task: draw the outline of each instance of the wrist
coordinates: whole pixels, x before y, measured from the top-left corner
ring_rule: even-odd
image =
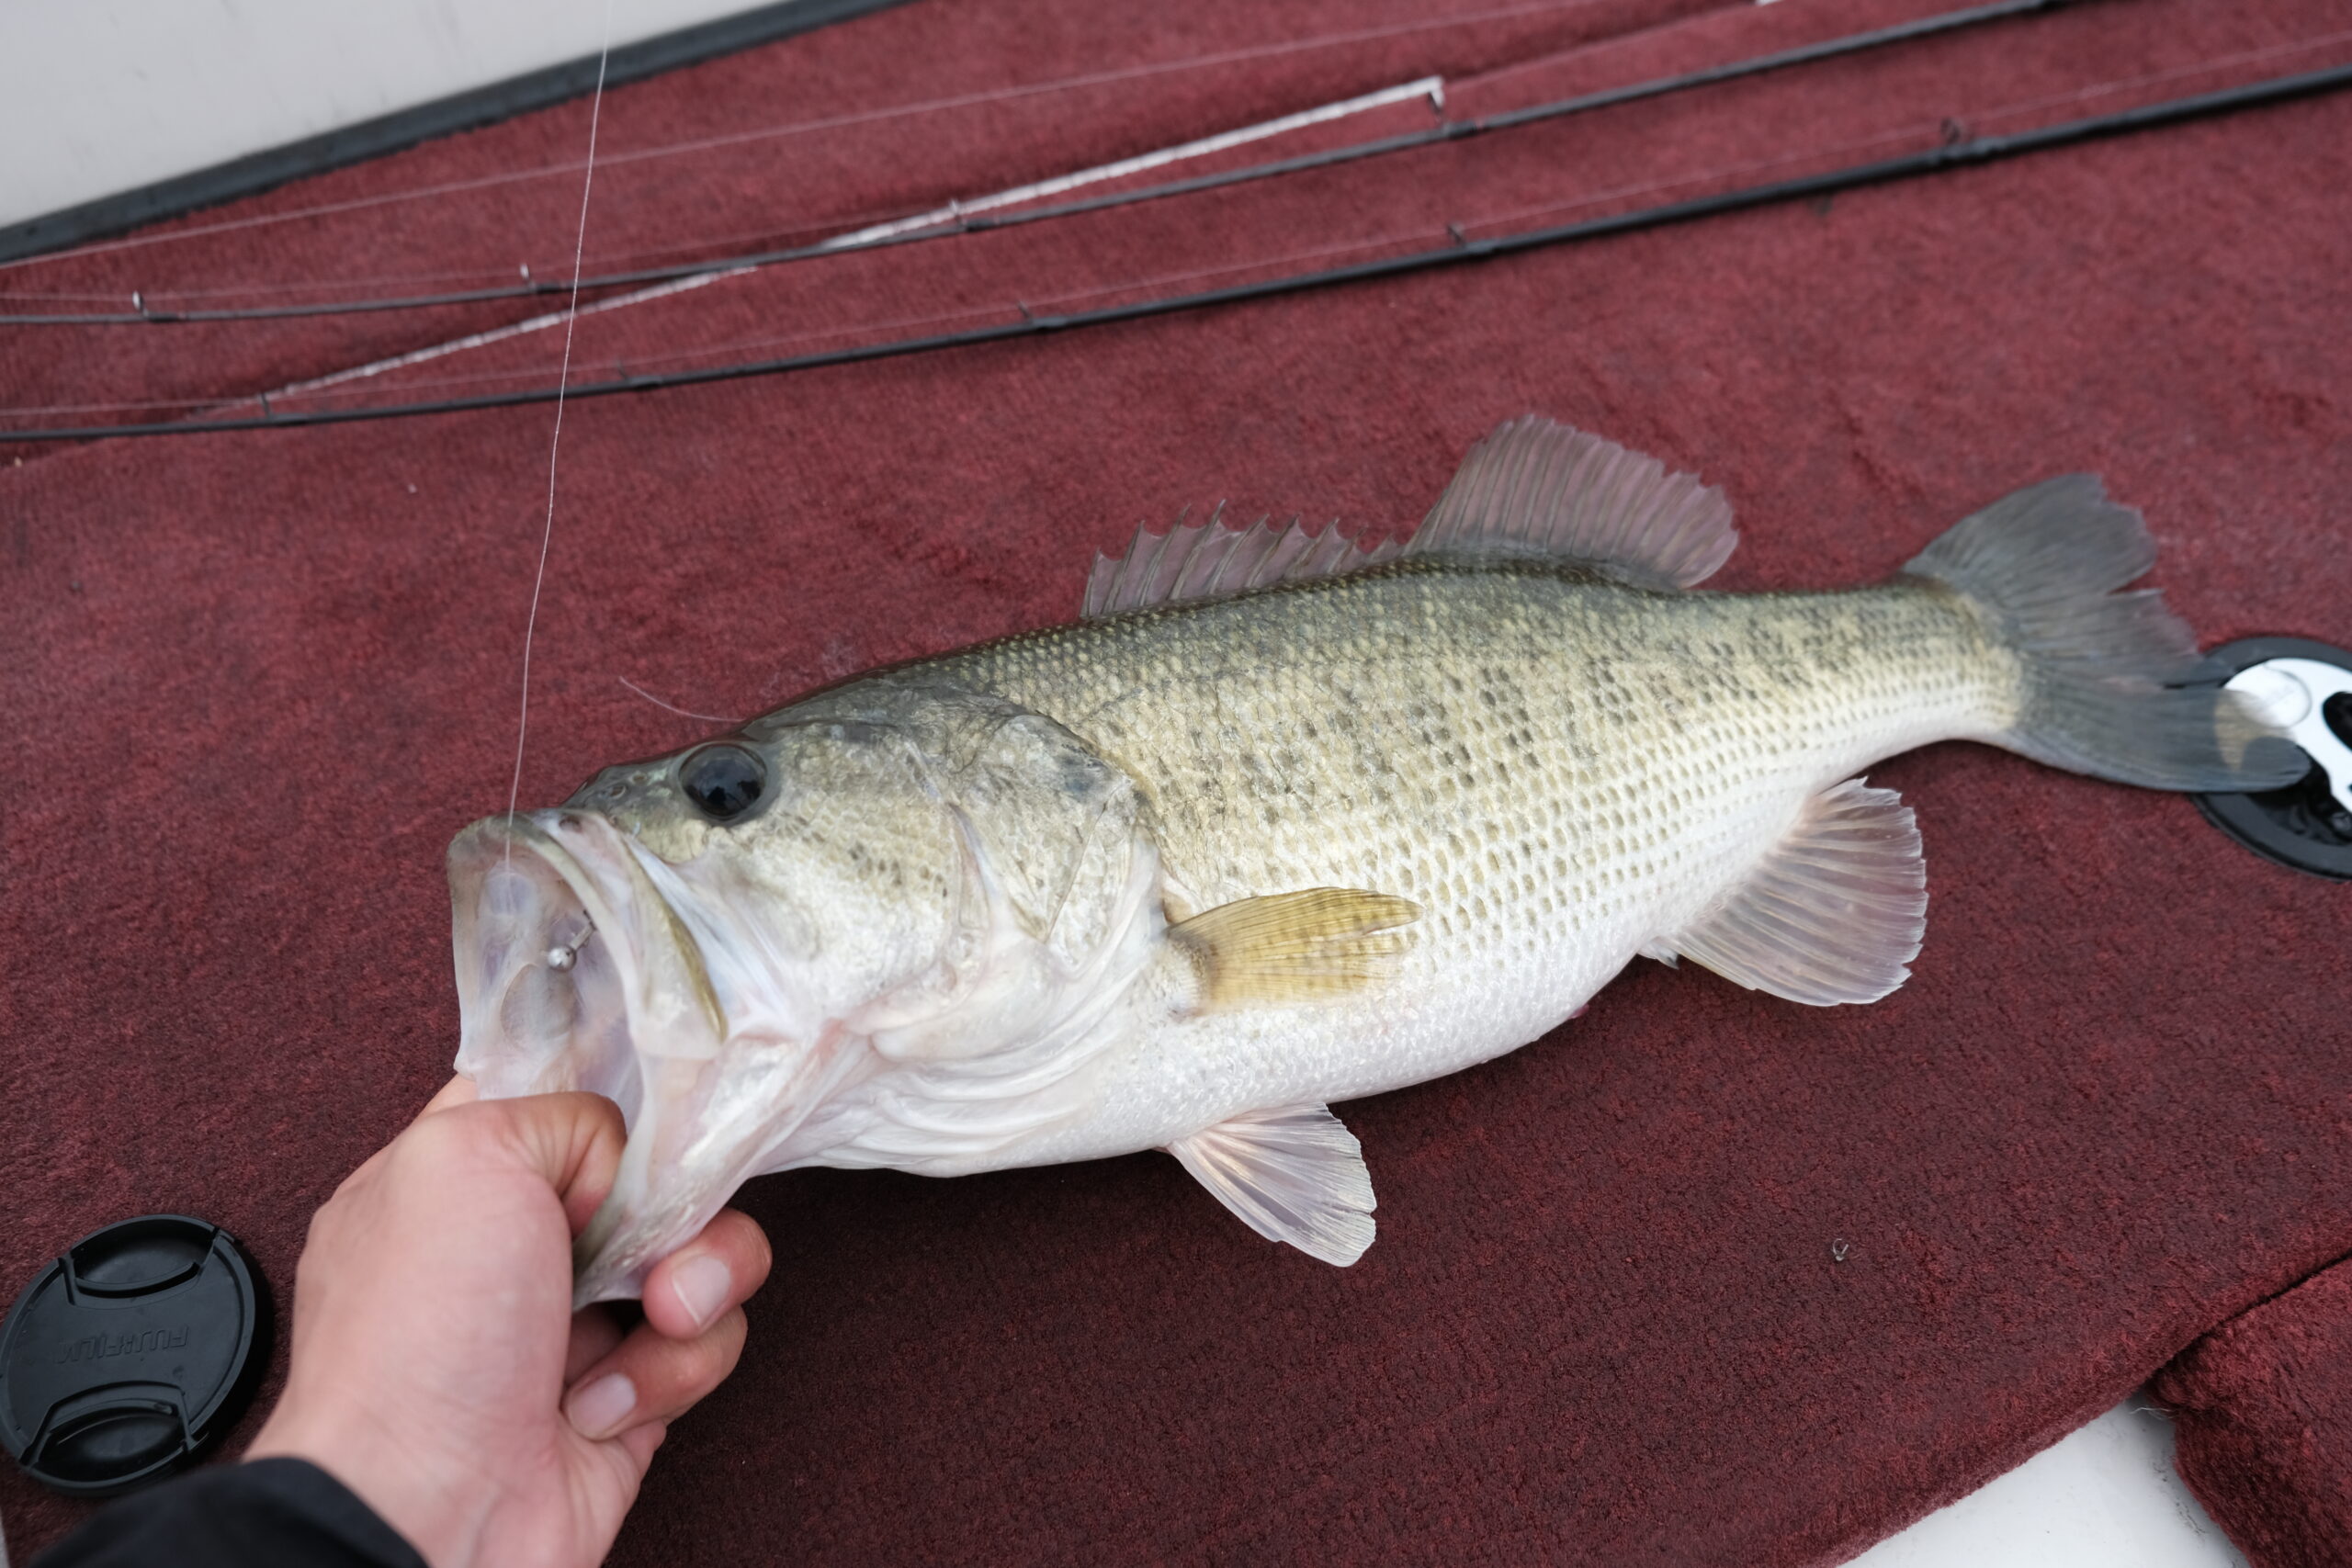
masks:
[[[443,1473],[373,1414],[342,1407],[312,1408],[289,1387],[242,1459],[298,1458],[317,1465],[350,1491],[412,1545],[432,1568],[472,1568],[491,1503],[489,1489],[478,1474]]]

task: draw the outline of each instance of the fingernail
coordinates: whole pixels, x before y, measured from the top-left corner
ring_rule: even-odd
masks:
[[[615,1371],[576,1389],[565,1403],[567,1418],[582,1436],[598,1441],[614,1435],[635,1409],[638,1395],[628,1376]]]
[[[732,1288],[731,1272],[722,1259],[707,1253],[688,1259],[678,1267],[673,1274],[673,1290],[698,1330],[708,1325],[724,1307]]]

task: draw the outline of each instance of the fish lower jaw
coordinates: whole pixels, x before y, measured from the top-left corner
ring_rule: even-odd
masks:
[[[653,1267],[695,1236],[723,1206],[741,1179],[730,1172],[714,1174],[702,1180],[672,1179],[662,1181],[660,1196],[649,1200],[630,1178],[626,1154],[622,1177],[573,1244],[573,1311],[602,1302],[639,1299]]]
[[[808,1045],[738,1038],[716,1059],[644,1057],[642,1094],[613,1187],[574,1245],[575,1305],[639,1296],[650,1268],[698,1235],[747,1178],[789,1166],[795,1135],[845,1087],[873,1074],[878,1060],[863,1042],[835,1032]]]

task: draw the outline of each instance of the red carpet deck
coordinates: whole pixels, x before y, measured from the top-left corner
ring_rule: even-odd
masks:
[[[1346,1272],[1257,1240],[1159,1155],[956,1181],[810,1171],[746,1190],[779,1255],[741,1373],[670,1438],[616,1562],[1647,1562],[1781,1568],[1836,1562],[2000,1472],[2114,1402],[2206,1332],[2352,1251],[2348,891],[2253,859],[2190,806],[1953,744],[1872,771],[1918,808],[1932,903],[1915,979],[1876,1007],[1815,1010],[1641,963],[1552,1038],[1481,1069],[1349,1108],[1381,1196],[1379,1243]],[[1880,578],[1971,507],[2048,474],[2088,468],[2150,518],[2170,602],[2211,641],[2263,631],[2348,638],[2352,97],[2343,96],[1683,228],[1254,305],[933,356],[571,406],[539,637],[524,802],[558,800],[603,761],[678,746],[708,728],[644,701],[741,716],[860,667],[1071,616],[1092,553],[1190,502],[1408,525],[1477,434],[1527,409],[1600,431],[1725,487],[1744,536],[1720,587],[1827,586]],[[220,1221],[288,1284],[310,1211],[446,1077],[457,1037],[441,852],[459,826],[504,805],[551,421],[546,407],[322,429],[0,450],[0,686],[10,728],[0,840],[0,1280],[13,1284],[89,1227],[155,1209]],[[2334,5],[2112,0],[1894,52],[1214,195],[763,274],[582,321],[575,365],[595,368],[761,341],[856,342],[893,321],[1126,298],[1418,247],[1458,220],[1477,234],[1932,142],[1939,120],[1999,130],[2352,57]],[[1430,8],[1376,0],[1269,8],[1216,0],[1143,20],[1067,0],[928,1],[615,92],[604,108],[608,152],[1219,51],[1258,51],[1217,66],[598,172],[591,258],[945,200],[1438,72],[1475,113],[1932,10],[1899,0],[1589,5],[1398,31]],[[579,197],[571,176],[1,272],[0,288],[128,294],[243,280],[560,267]],[[529,304],[262,326],[0,333],[6,406],[238,396],[533,313]],[[578,158],[581,103],[192,217],[196,226]],[[404,371],[407,383],[552,366],[555,333]],[[82,1510],[0,1476],[11,1546],[28,1554]]]
[[[2225,1325],[2190,1348],[2158,1378],[2155,1392],[2175,1409],[2178,1428],[2177,1468],[2245,1551],[2256,1568],[2328,1568],[2352,1560],[2352,1264],[2340,1264]]]

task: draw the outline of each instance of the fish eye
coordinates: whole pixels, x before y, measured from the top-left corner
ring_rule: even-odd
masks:
[[[757,754],[732,743],[718,743],[703,748],[687,757],[679,770],[680,787],[695,806],[712,819],[724,822],[742,815],[762,798],[766,787],[765,766]]]

